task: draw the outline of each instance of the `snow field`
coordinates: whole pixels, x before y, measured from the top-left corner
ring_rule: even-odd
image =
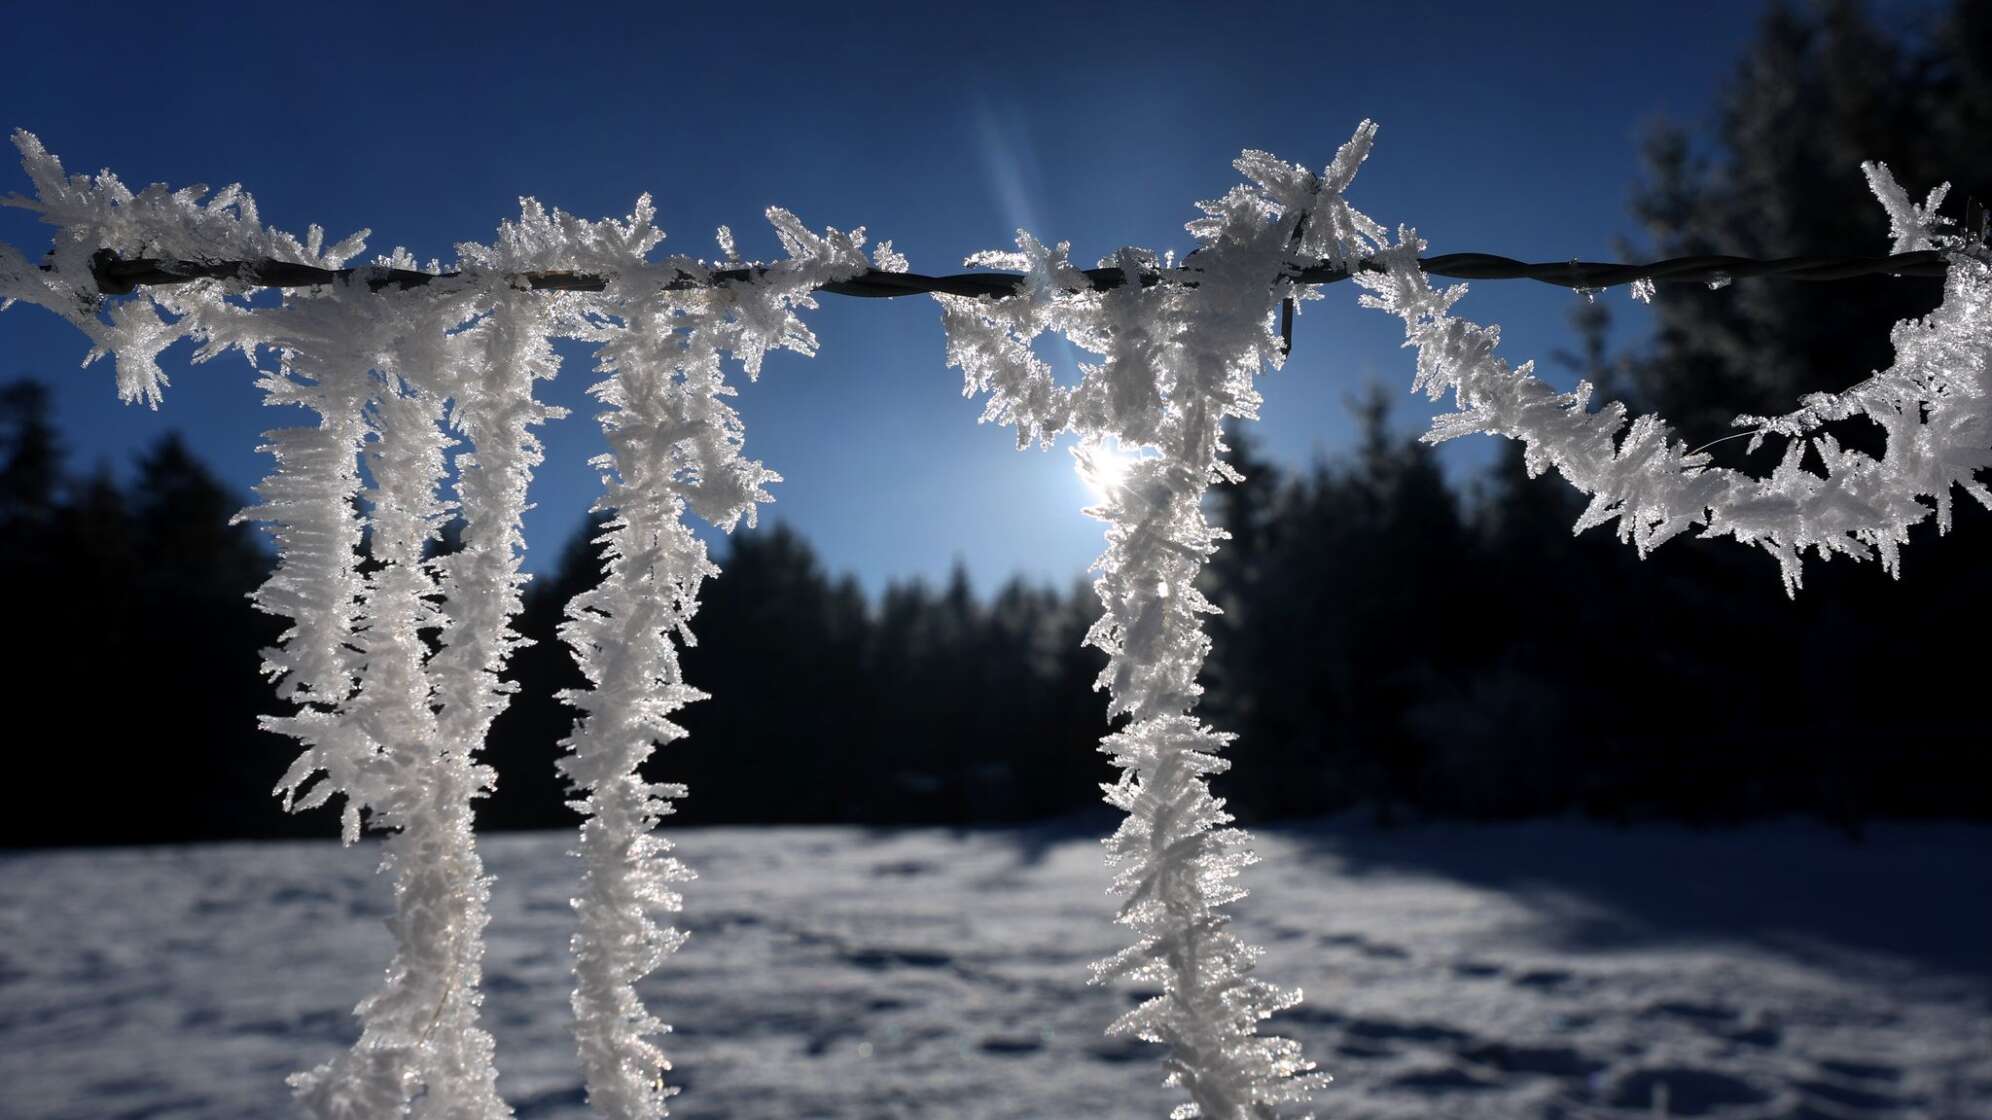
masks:
[[[1238,907],[1240,935],[1267,947],[1265,969],[1306,989],[1306,1004],[1267,1025],[1303,1044],[1337,1080],[1315,1100],[1320,1114],[1352,1118],[1648,1117],[1664,1085],[1669,1115],[1772,1120],[1967,1120],[1992,1111],[1992,828],[1945,825],[1887,826],[1858,848],[1815,826],[1783,824],[1712,833],[1557,823],[1376,832],[1339,821],[1259,833],[1270,866],[1245,874],[1253,896]],[[1098,860],[1098,821],[1017,829],[880,831],[851,828],[682,829],[680,851],[701,876],[683,885],[690,942],[640,986],[647,1004],[676,1025],[660,1042],[675,1064],[673,1115],[704,1118],[1158,1117],[1182,1098],[1159,1084],[1155,1045],[1103,1036],[1106,1024],[1133,1004],[1134,988],[1087,986],[1085,965],[1113,950],[1121,932],[1099,918],[1109,876]],[[373,846],[342,850],[329,842],[14,855],[0,862],[0,1113],[9,1120],[228,1120],[288,1113],[288,1072],[337,1055],[358,1035],[350,1007],[389,956],[387,884],[373,876]],[[497,1038],[501,1095],[529,1120],[587,1116],[573,1049],[566,942],[573,931],[571,834],[488,836],[480,846],[494,875],[483,1021]]]

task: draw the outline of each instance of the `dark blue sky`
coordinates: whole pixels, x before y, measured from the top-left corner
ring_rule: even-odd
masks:
[[[447,259],[456,240],[487,240],[523,193],[581,215],[625,214],[639,192],[654,193],[670,249],[710,255],[714,226],[731,224],[750,257],[777,254],[760,211],[783,204],[814,225],[866,226],[926,271],[953,271],[967,252],[1009,246],[1017,226],[1072,245],[1084,264],[1124,244],[1186,248],[1193,203],[1235,183],[1229,160],[1247,146],[1320,167],[1366,115],[1383,128],[1350,197],[1380,222],[1414,224],[1439,252],[1477,249],[1537,259],[1614,258],[1643,126],[1660,115],[1699,122],[1754,29],[1759,3],[1605,3],[1228,5],[1224,13],[1164,5],[729,5],[710,8],[420,5],[414,14],[343,5],[316,14],[280,8],[18,6],[5,11],[0,126],[29,128],[76,171],[110,167],[133,185],[243,182],[270,223],[296,230],[317,221],[333,236],[371,226],[370,253],[399,246]],[[948,368],[932,302],[827,300],[811,320],[824,345],[816,359],[777,354],[741,399],[750,452],[786,476],[767,515],[798,526],[835,570],[856,570],[870,587],[913,574],[936,578],[965,556],[983,588],[1014,571],[1066,582],[1099,551],[1101,527],[1078,514],[1088,498],[1063,451],[1017,453],[1011,432],[983,425]],[[167,366],[174,382],[159,413],[118,405],[108,365],[76,370],[86,345],[68,325],[35,308],[0,315],[0,372],[49,379],[76,466],[123,465],[162,431],[175,427],[244,494],[266,469],[257,433],[293,420],[263,408],[240,358]],[[1262,380],[1266,450],[1293,465],[1347,445],[1346,397],[1372,379],[1401,394],[1412,374],[1393,318],[1359,310],[1344,286],[1306,308],[1288,368]],[[599,488],[585,461],[600,444],[582,391],[595,379],[585,355],[574,351],[549,396],[578,412],[546,433],[549,459],[536,484],[529,567],[549,565]],[[1503,351],[1516,362],[1569,344],[1570,293],[1513,281],[1478,284],[1459,312],[1505,326]],[[47,237],[17,211],[0,211],[0,238],[37,252]],[[1644,329],[1643,308],[1611,293],[1626,338]],[[1485,442],[1446,453],[1467,471],[1494,450]],[[1420,426],[1429,407],[1407,395],[1400,422]],[[23,176],[0,171],[0,192],[26,189]]]

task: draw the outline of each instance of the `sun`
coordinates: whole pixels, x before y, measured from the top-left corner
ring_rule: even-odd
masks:
[[[1134,459],[1113,446],[1095,444],[1073,448],[1075,466],[1080,478],[1096,497],[1103,500],[1109,499],[1126,483]]]

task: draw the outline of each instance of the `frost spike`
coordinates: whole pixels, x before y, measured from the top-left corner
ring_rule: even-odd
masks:
[[[1260,952],[1230,932],[1222,907],[1245,894],[1233,880],[1255,857],[1205,780],[1229,765],[1220,755],[1230,739],[1190,715],[1202,691],[1196,679],[1209,647],[1200,618],[1213,609],[1195,588],[1199,569],[1226,535],[1205,521],[1201,501],[1212,483],[1239,477],[1222,459],[1221,424],[1257,414],[1253,375],[1282,358],[1273,313],[1294,290],[1285,273],[1296,248],[1344,262],[1370,255],[1382,232],[1340,198],[1368,149],[1375,127],[1366,121],[1323,176],[1247,151],[1237,166],[1253,182],[1201,207],[1206,216],[1189,226],[1201,243],[1191,265],[1196,284],[1127,285],[1106,292],[1059,281],[1070,269],[1065,252],[1020,233],[1018,254],[987,253],[970,260],[1028,268],[1031,278],[1020,295],[1000,300],[940,296],[950,364],[963,369],[968,393],[990,393],[984,418],[1016,424],[1021,446],[1076,431],[1081,472],[1097,482],[1109,442],[1137,455],[1089,512],[1109,526],[1095,588],[1106,609],[1087,639],[1110,655],[1098,685],[1110,691],[1109,714],[1129,714],[1132,722],[1101,742],[1122,775],[1103,792],[1129,816],[1106,844],[1123,923],[1134,931],[1134,944],[1093,967],[1094,983],[1130,976],[1162,984],[1163,992],[1118,1019],[1109,1030],[1167,1044],[1166,1080],[1190,1096],[1171,1116],[1212,1120],[1266,1120],[1329,1082],[1290,1040],[1258,1036],[1257,1023],[1300,998],[1249,976]],[[1057,386],[1029,344],[1048,330],[1102,359],[1084,365],[1078,386]],[[1125,270],[1152,271],[1156,254],[1125,248],[1107,262]]]
[[[597,344],[598,367],[610,375],[590,390],[605,407],[599,418],[612,451],[598,460],[607,488],[595,511],[611,515],[601,534],[603,582],[570,602],[561,632],[590,686],[562,695],[580,714],[559,764],[585,817],[576,853],[584,862],[573,949],[577,1043],[590,1105],[610,1120],[646,1120],[667,1114],[669,1061],[651,1038],[670,1029],[645,1008],[634,986],[685,940],[684,932],[655,923],[652,913],[682,908],[674,884],[694,876],[653,831],[685,787],[645,782],[638,770],[653,748],[686,735],[668,716],[703,695],[683,680],[676,643],[689,643],[701,584],[719,571],[684,516],[689,511],[725,531],[753,519],[777,474],[742,455],[745,430],[729,403],[722,358],[737,359],[751,378],[773,348],[813,353],[815,340],[794,311],[815,306],[811,293],[818,284],[863,273],[862,234],[814,233],[785,210],[768,213],[790,258],[752,271],[753,282],[724,289],[672,289],[659,282],[614,286],[579,335]],[[653,266],[640,258],[648,244],[618,266],[623,275],[695,273],[704,267],[679,257]]]

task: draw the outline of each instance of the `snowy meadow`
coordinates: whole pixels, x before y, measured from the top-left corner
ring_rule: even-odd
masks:
[[[1267,947],[1266,969],[1307,990],[1307,1004],[1273,1020],[1337,1077],[1315,1100],[1320,1115],[1350,1118],[1734,1117],[1791,1120],[1972,1120],[1992,1113],[1992,829],[1946,824],[1881,826],[1858,846],[1816,825],[1786,823],[1719,832],[1558,822],[1379,830],[1338,819],[1259,834],[1269,865],[1249,874],[1240,934]],[[1095,820],[1013,829],[718,828],[683,831],[681,852],[702,874],[684,887],[689,943],[641,987],[647,1003],[674,1022],[675,1115],[707,1119],[1156,1117],[1174,1103],[1152,1068],[1154,1046],[1100,1035],[1134,996],[1085,984],[1085,964],[1113,949]],[[288,1113],[288,1072],[335,1056],[354,1040],[353,995],[373,982],[391,946],[375,846],[341,849],[329,842],[11,855],[0,862],[0,1108],[8,1120],[245,1120]],[[572,834],[494,836],[484,843],[494,885],[485,1011],[501,1057],[499,1089],[523,1120],[588,1116],[573,1058],[565,944],[572,928]]]

